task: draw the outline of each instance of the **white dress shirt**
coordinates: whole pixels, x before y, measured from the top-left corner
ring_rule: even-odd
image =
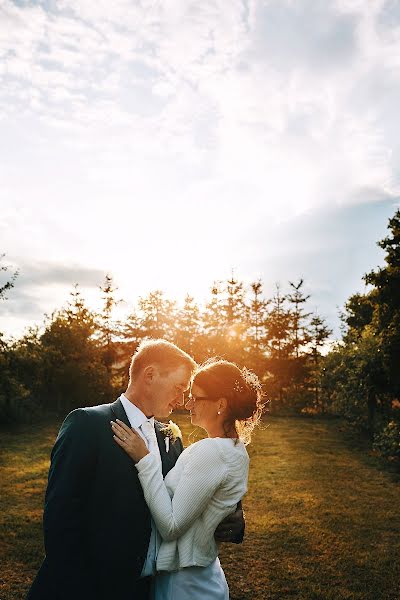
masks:
[[[151,453],[156,457],[161,473],[161,456],[159,451],[158,444],[154,444],[149,445],[149,441],[144,434],[141,427],[147,420],[154,429],[154,417],[149,418],[123,394],[120,395],[120,400],[127,415],[130,424],[144,440]],[[152,517],[151,522],[151,533],[147,555],[141,574],[142,577],[154,575],[156,571],[157,547],[159,546],[159,542],[157,538],[157,529],[154,521]]]

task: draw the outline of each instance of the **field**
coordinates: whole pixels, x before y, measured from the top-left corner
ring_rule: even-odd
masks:
[[[246,535],[243,545],[223,545],[220,557],[230,586],[232,600],[280,600],[286,598],[309,600],[400,600],[400,477],[370,454],[339,421],[326,421],[318,419],[271,418],[255,434],[249,450],[251,461],[249,491],[244,500],[246,519]],[[58,427],[55,423],[1,432],[0,583],[0,600],[19,600],[23,597],[43,557],[41,518],[49,455]],[[183,428],[185,442],[193,429],[185,416],[177,415],[176,420]]]

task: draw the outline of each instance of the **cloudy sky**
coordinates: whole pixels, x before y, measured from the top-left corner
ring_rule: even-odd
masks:
[[[0,304],[0,330],[17,336],[28,325],[41,322],[43,314],[63,304],[74,282],[79,282],[86,297],[95,305],[105,272],[112,274],[128,309],[138,296],[160,288],[170,297],[181,299],[187,291],[204,301],[213,280],[226,277],[234,267],[237,276],[247,282],[262,277],[267,295],[276,283],[304,276],[314,306],[338,329],[337,310],[352,292],[363,291],[362,274],[381,263],[384,256],[375,243],[386,234],[387,221],[400,203],[400,0],[112,0],[0,0],[0,253],[6,253],[3,263],[18,267],[21,273],[7,301]]]

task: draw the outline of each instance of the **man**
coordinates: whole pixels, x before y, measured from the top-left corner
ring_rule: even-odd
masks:
[[[75,410],[69,414],[62,425],[52,452],[44,514],[44,533],[46,556],[26,600],[147,600],[150,576],[154,573],[156,540],[157,532],[153,523],[132,461],[113,439],[110,421],[118,419],[139,432],[150,450],[160,456],[160,467],[165,476],[174,465],[183,448],[180,438],[166,443],[162,424],[154,420],[154,415],[166,416],[183,403],[184,392],[188,389],[196,364],[191,357],[176,346],[164,340],[152,340],[141,344],[131,360],[129,386],[115,403]],[[242,513],[238,511],[228,524],[220,525],[219,541],[241,541],[244,527]]]

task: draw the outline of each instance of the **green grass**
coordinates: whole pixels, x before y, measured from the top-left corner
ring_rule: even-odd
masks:
[[[230,587],[232,600],[280,600],[286,598],[314,600],[400,600],[400,477],[388,469],[336,421],[325,421],[321,419],[270,418],[268,427],[264,424],[255,434],[249,450],[251,458],[249,491],[244,501],[247,522],[245,540],[242,545],[223,544],[220,556]],[[41,518],[49,455],[58,427],[52,424],[1,432],[1,463],[0,554],[2,562],[0,573],[0,599],[5,600],[22,599],[43,557]],[[176,415],[175,419],[182,426],[185,441],[193,428],[184,415]]]

